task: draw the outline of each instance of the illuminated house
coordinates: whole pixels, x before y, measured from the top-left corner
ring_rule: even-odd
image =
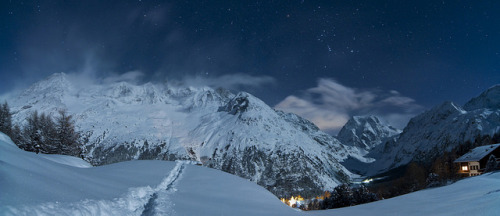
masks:
[[[500,143],[497,144],[481,146],[475,148],[470,151],[454,161],[456,163],[459,165],[459,174],[466,176],[474,176],[482,174],[490,156],[493,155],[498,159],[496,160],[500,159]]]

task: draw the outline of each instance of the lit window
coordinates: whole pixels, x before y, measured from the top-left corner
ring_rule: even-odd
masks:
[[[468,171],[468,166],[462,166],[462,171]]]

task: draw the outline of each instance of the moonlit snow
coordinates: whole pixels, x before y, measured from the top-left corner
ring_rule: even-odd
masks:
[[[22,151],[15,146],[6,135],[0,134],[0,186],[2,190],[0,198],[0,215],[7,215],[500,215],[500,209],[500,172],[488,173],[481,176],[468,178],[448,186],[425,190],[389,199],[352,207],[330,210],[303,212],[287,207],[268,191],[249,181],[217,170],[196,166],[184,161],[171,162],[163,161],[132,161],[97,167],[91,167],[85,162],[77,158],[58,155],[45,155]]]
[[[97,167],[90,167],[83,161],[76,158],[66,156],[37,154],[20,150],[4,134],[0,134],[0,186],[1,190],[0,203],[0,215],[161,215],[299,215],[297,211],[286,206],[275,196],[263,188],[247,180],[216,170],[192,165],[188,162],[179,161],[175,162],[161,161],[132,161]]]

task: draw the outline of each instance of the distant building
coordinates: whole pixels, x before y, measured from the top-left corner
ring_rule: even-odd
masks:
[[[497,159],[497,163],[500,158],[500,143],[496,144],[481,146],[475,148],[470,151],[454,161],[456,163],[459,165],[459,169],[458,173],[465,176],[476,176],[482,174],[490,156],[490,155],[494,155]]]

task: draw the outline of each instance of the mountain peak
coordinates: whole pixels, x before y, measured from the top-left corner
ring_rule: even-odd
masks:
[[[36,103],[42,100],[59,107],[64,107],[61,101],[65,94],[66,95],[70,93],[73,88],[71,82],[67,79],[67,75],[64,73],[55,73],[45,79],[35,83],[27,89],[21,93],[20,97],[22,97],[30,104]]]
[[[38,90],[43,89],[50,88],[50,90],[61,89],[69,86],[70,82],[68,81],[67,76],[64,72],[60,72],[62,73],[55,73],[44,79],[32,85],[28,90]]]
[[[219,107],[218,112],[226,112],[233,115],[238,115],[242,118],[259,118],[263,115],[276,115],[276,112],[272,109],[266,104],[262,101],[249,93],[245,92],[239,92],[232,98],[223,106]]]
[[[430,110],[432,111],[432,110],[440,112],[453,111],[453,112],[456,111],[462,112],[464,111],[461,107],[450,101],[445,101],[440,105]]]
[[[379,144],[384,140],[389,137],[396,135],[400,133],[400,131],[390,126],[382,124],[378,117],[372,115],[368,116],[353,116],[344,126],[338,134],[338,138],[343,144],[362,148],[367,150],[371,149]]]
[[[464,105],[464,109],[469,111],[477,109],[485,108],[490,109],[500,109],[500,84],[498,84],[491,87],[487,90],[482,93],[478,96],[474,98],[473,98]]]
[[[410,120],[407,126],[404,130],[403,133],[407,130],[415,125],[421,125],[426,124],[430,122],[437,123],[446,119],[453,115],[455,115],[466,114],[467,112],[457,105],[450,101],[446,101],[439,105],[411,119]]]
[[[371,122],[377,124],[381,124],[379,119],[376,116],[370,115],[366,116],[354,116],[350,119],[356,122],[357,124],[361,124],[367,122]]]

